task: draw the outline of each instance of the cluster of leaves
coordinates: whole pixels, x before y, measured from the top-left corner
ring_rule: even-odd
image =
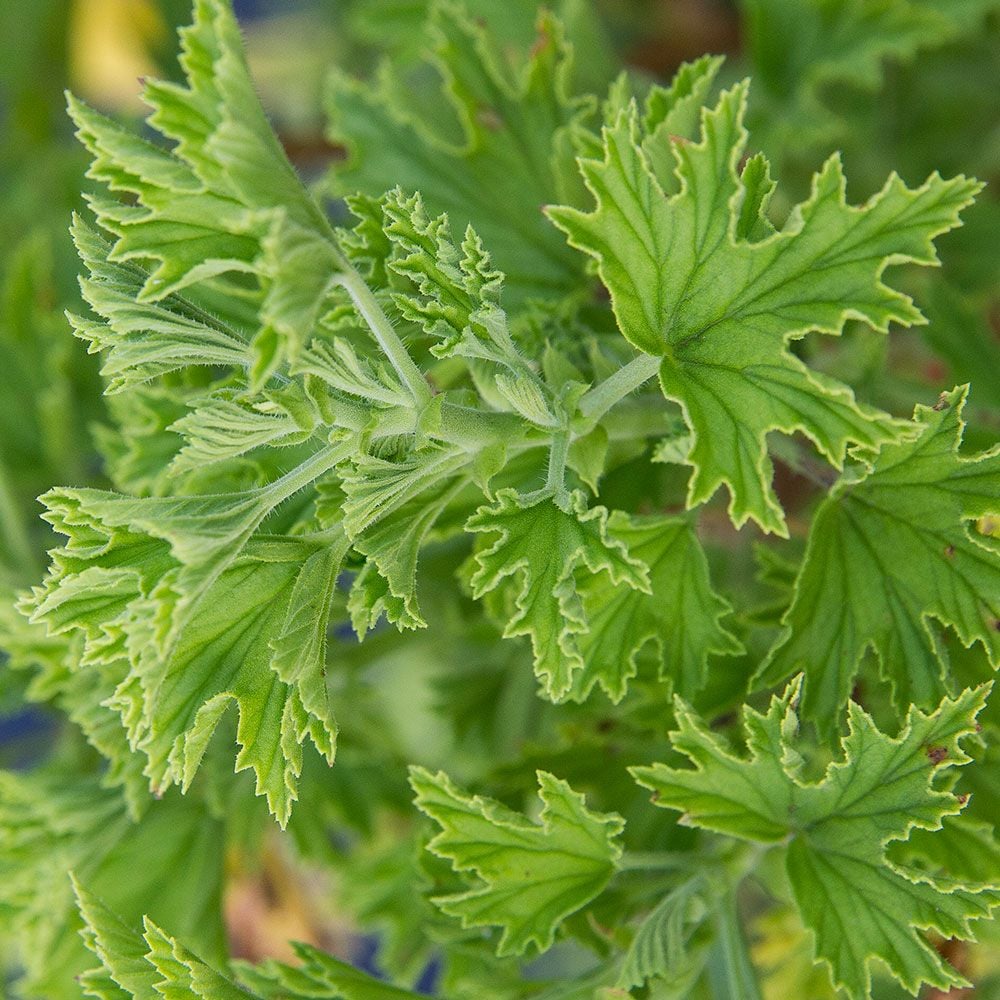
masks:
[[[332,137],[345,153],[312,191],[303,185],[260,106],[227,0],[198,0],[181,40],[182,82],[144,82],[148,129],[141,135],[71,97],[70,114],[90,158],[85,208],[72,221],[83,295],[68,322],[99,360],[112,423],[97,435],[109,483],[54,487],[40,498],[58,540],[46,575],[0,617],[3,649],[31,680],[28,697],[55,703],[86,738],[25,775],[0,771],[0,923],[18,947],[25,995],[166,998],[406,998],[431,958],[447,998],[777,997],[799,950],[817,997],[964,986],[997,935],[990,914],[1000,903],[1000,852],[989,820],[1000,807],[990,675],[1000,663],[1000,466],[996,344],[983,335],[992,263],[956,240],[957,278],[929,278],[937,241],[990,199],[966,176],[871,177],[887,159],[876,143],[822,157],[889,74],[998,30],[984,0],[745,0],[754,87],[713,56],[682,65],[668,85],[613,71],[595,11],[567,0],[555,15],[525,2],[480,24],[458,2],[354,5],[356,31],[395,11],[421,23],[420,64],[408,29],[389,47],[400,64],[372,85],[334,71],[328,93]],[[382,934],[386,983],[306,944],[294,964],[233,962],[226,953],[221,897],[232,865],[251,869],[277,843],[293,867],[336,871],[341,904]],[[784,917],[804,943],[751,956],[746,939]],[[857,161],[869,198],[848,199],[844,163]],[[956,386],[928,362],[929,345],[973,384]],[[829,92],[848,79],[858,107],[828,108]],[[922,297],[942,305],[921,341]],[[969,136],[989,173],[989,141]],[[508,46],[534,34],[529,54]]]

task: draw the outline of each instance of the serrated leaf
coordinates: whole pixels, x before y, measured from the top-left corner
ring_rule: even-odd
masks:
[[[150,759],[146,771],[155,790],[177,783],[186,789],[197,771],[210,739],[231,701],[239,708],[237,770],[254,769],[257,790],[281,824],[287,822],[302,766],[301,745],[307,735],[332,762],[336,731],[326,703],[321,664],[314,652],[302,646],[313,641],[311,630],[300,637],[296,654],[311,658],[299,663],[288,645],[274,652],[270,637],[285,635],[291,600],[301,573],[313,569],[293,545],[287,562],[241,558],[219,576],[166,653],[156,645],[156,606],[146,612],[148,621],[141,621],[142,607],[138,608],[130,639],[133,672],[141,690],[123,687],[115,701],[125,719],[133,719],[132,739]],[[309,696],[314,712],[306,710],[300,691],[279,679],[278,667]]]
[[[308,945],[298,943],[293,946],[300,965],[293,966],[270,960],[253,967],[247,963],[236,963],[236,970],[241,983],[265,1000],[297,1000],[301,998],[322,998],[326,1000],[417,1000],[421,995],[375,978],[362,970]]]
[[[664,980],[671,995],[684,996],[692,987],[704,967],[711,936],[708,924],[717,901],[708,880],[700,873],[671,890],[643,920],[625,954],[617,984],[626,990],[641,987],[650,979]]]
[[[499,587],[506,578],[515,578],[508,585],[514,609],[504,627],[504,636],[531,636],[536,672],[550,698],[561,699],[568,693],[584,661],[578,644],[590,627],[577,573],[586,573],[593,577],[605,572],[613,584],[626,586],[648,593],[650,585],[647,567],[628,553],[625,544],[608,529],[608,513],[602,506],[588,509],[581,493],[572,494],[565,509],[548,496],[529,502],[510,490],[501,490],[493,507],[481,507],[466,523],[466,531],[499,535],[492,545],[475,553],[477,568],[470,581],[474,597],[478,599]]]
[[[104,352],[101,373],[107,380],[106,393],[118,393],[174,371],[192,366],[221,366],[243,370],[252,364],[252,353],[246,337],[179,294],[171,294],[154,303],[140,301],[141,291],[147,274],[129,262],[117,262],[111,258],[111,245],[93,228],[76,217],[72,230],[75,246],[89,274],[81,279],[81,291],[86,301],[103,322],[70,315],[76,335],[87,341],[90,353]]]
[[[53,522],[70,537],[67,545],[53,554],[53,573],[24,607],[57,634],[76,630],[84,636],[83,670],[111,665],[122,679],[110,703],[119,711],[132,745],[148,758],[144,772],[155,789],[191,784],[210,738],[231,701],[239,707],[237,769],[254,768],[258,789],[281,822],[286,822],[302,764],[301,743],[308,737],[332,760],[335,729],[325,697],[323,648],[329,608],[303,581],[322,573],[331,587],[346,543],[338,539],[253,541],[245,554],[230,550],[217,558],[211,575],[200,575],[202,589],[187,602],[175,588],[181,571],[165,542],[108,525],[89,508],[82,490],[53,499]]]
[[[1000,889],[938,876],[888,860],[887,845],[906,838],[912,829],[937,830],[945,817],[960,812],[962,801],[941,786],[942,770],[969,762],[960,742],[976,729],[975,717],[984,705],[987,689],[969,690],[926,714],[912,707],[899,737],[887,737],[855,702],[849,703],[849,730],[841,743],[840,756],[816,783],[804,783],[796,745],[798,684],[793,684],[761,714],[748,707],[743,712],[748,754],[736,755],[683,702],[677,701],[678,728],[671,735],[673,746],[694,764],[683,770],[659,764],[631,769],[639,783],[655,791],[655,804],[683,812],[683,822],[744,840],[781,845],[795,900],[804,924],[814,932],[817,957],[829,964],[836,984],[856,998],[871,996],[870,960],[878,957],[905,987],[915,994],[923,982],[945,990],[965,983],[918,931],[930,930],[965,939],[971,936],[970,921],[987,916],[1000,902]]]
[[[847,699],[861,657],[868,648],[876,650],[885,677],[893,684],[896,704],[930,705],[947,689],[946,663],[934,621],[953,629],[965,646],[981,643],[995,668],[1000,662],[1000,551],[994,541],[979,533],[969,522],[1000,511],[1000,447],[972,456],[960,454],[966,388],[946,393],[935,407],[918,406],[915,412],[915,437],[883,448],[869,465],[844,475],[821,505],[815,517],[791,605],[783,619],[785,627],[760,674],[772,683],[805,668],[803,715],[826,726]]]
[[[557,427],[549,394],[513,339],[506,314],[500,305],[505,276],[497,270],[477,233],[469,225],[459,247],[454,244],[447,216],[429,217],[421,194],[406,196],[398,187],[377,202],[369,198],[354,202],[363,216],[347,244],[371,268],[382,273],[393,304],[404,319],[420,325],[435,341],[430,352],[438,357],[462,356],[475,370],[476,362],[488,362],[500,397],[516,412],[540,427]],[[403,292],[390,279],[390,274],[413,285]]]
[[[573,698],[585,699],[597,683],[616,702],[624,696],[630,678],[636,675],[636,657],[648,643],[656,647],[660,663],[659,677],[670,680],[679,694],[689,698],[704,686],[709,655],[738,655],[744,648],[720,622],[730,609],[727,603],[712,590],[705,556],[689,521],[680,518],[634,517],[615,510],[607,522],[612,535],[626,546],[631,557],[649,568],[650,589],[647,593],[624,584],[613,585],[606,576],[597,577],[585,588],[584,607],[590,629],[578,639],[584,667],[574,678]]]
[[[240,493],[160,497],[136,497],[93,489],[59,489],[51,491],[42,499],[51,512],[44,516],[58,529],[68,523],[74,527],[88,520],[100,529],[123,528],[167,541],[183,570],[177,583],[185,597],[193,599],[200,595],[238,555],[264,519],[272,510],[336,465],[343,458],[344,450],[321,449],[296,468],[264,487]]]
[[[372,627],[383,610],[390,622],[400,628],[419,628],[425,625],[416,600],[416,569],[421,547],[446,507],[469,481],[465,471],[470,457],[460,449],[428,448],[395,462],[370,456],[362,456],[342,472],[346,497],[343,509],[345,524],[356,550],[368,558],[370,571],[358,580],[352,593],[355,603],[354,625],[360,637]],[[371,569],[376,570],[384,585],[370,576]]]
[[[294,357],[305,343],[339,277],[350,270],[322,210],[303,187],[266,119],[250,79],[236,18],[226,0],[196,0],[194,24],[181,31],[183,83],[147,81],[142,98],[153,109],[147,122],[173,146],[168,150],[137,137],[72,97],[69,110],[93,159],[88,176],[104,184],[110,193],[89,198],[100,227],[116,238],[106,258],[119,270],[130,267],[140,283],[138,303],[159,303],[185,289],[215,279],[230,283],[233,294],[240,294],[232,275],[252,275],[261,293],[260,310],[244,340],[253,345],[249,369],[259,385],[286,356]],[[83,323],[82,335],[99,338],[101,334]]]
[[[879,330],[923,321],[912,302],[880,280],[887,264],[908,261],[928,265],[936,262],[931,239],[958,224],[958,215],[980,188],[974,181],[933,178],[914,191],[892,176],[879,194],[859,209],[847,205],[839,158],[831,158],[815,177],[809,200],[793,209],[781,231],[750,243],[740,213],[747,198],[758,201],[758,218],[769,187],[761,191],[761,161],[755,160],[746,181],[737,170],[748,140],[743,124],[747,93],[745,82],[724,93],[715,108],[705,111],[699,144],[660,138],[669,144],[680,190],[669,198],[649,154],[634,104],[619,113],[603,132],[603,158],[579,161],[597,206],[590,214],[564,206],[547,210],[572,245],[596,258],[622,334],[638,349],[661,359],[660,380],[664,395],[680,403],[694,439],[686,460],[694,469],[688,488],[688,506],[705,502],[724,484],[730,492],[730,514],[737,527],[750,518],[769,531],[785,534],[784,516],[771,485],[773,471],[764,440],[771,431],[805,433],[833,466],[841,467],[850,443],[874,446],[898,437],[900,426],[886,415],[857,403],[850,389],[808,368],[789,351],[788,344],[811,331],[839,334],[848,318],[860,318]]]
[[[171,425],[169,430],[184,437],[185,443],[170,465],[177,472],[197,470],[213,463],[226,461],[262,447],[285,447],[301,443],[309,438],[313,428],[301,424],[290,411],[271,401],[248,402],[233,397],[231,393],[221,393],[197,402],[185,416]]]
[[[435,775],[416,766],[409,772],[418,808],[440,825],[442,830],[427,844],[430,851],[451,861],[456,871],[474,873],[481,883],[465,892],[433,900],[447,914],[461,918],[465,927],[499,926],[504,929],[496,952],[501,956],[522,954],[531,946],[542,952],[552,946],[556,928],[568,915],[585,906],[601,892],[613,874],[621,851],[615,840],[625,825],[619,816],[590,813],[582,797],[564,782],[540,770],[537,774],[543,807],[538,825],[492,800],[464,795],[442,771]]]
[[[348,544],[345,536],[329,538],[319,550],[308,556],[296,575],[288,602],[284,623],[277,635],[270,643],[273,655],[269,664],[283,682],[297,687],[304,709],[318,719],[330,719],[326,683],[327,631],[332,610],[331,604]]]
[[[128,925],[99,898],[76,881],[74,886],[81,915],[85,922],[84,941],[101,963],[103,969],[83,974],[83,984],[92,995],[107,999],[107,983],[109,979],[134,1000],[245,1000],[248,994],[161,929],[147,917],[143,921],[144,929],[142,933]]]
[[[220,955],[223,949],[221,899],[224,829],[197,798],[172,795],[150,805],[140,820],[130,821],[119,793],[101,788],[98,779],[62,765],[58,772],[36,770],[29,776],[0,771],[0,926],[5,944],[17,945],[28,977],[20,984],[27,995],[73,996],[73,977],[91,964],[80,942],[69,872],[74,871],[130,918],[149,910],[187,933],[198,932],[205,953]]]

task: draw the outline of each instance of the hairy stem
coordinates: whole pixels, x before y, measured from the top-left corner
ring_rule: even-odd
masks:
[[[430,402],[431,394],[429,386],[373,294],[357,272],[351,269],[339,277],[339,283],[346,289],[354,304],[374,335],[379,345],[401,380],[407,387],[420,408]]]
[[[609,377],[587,392],[581,399],[579,405],[580,413],[593,425],[618,402],[637,389],[657,373],[660,365],[660,359],[651,355],[641,354]]]
[[[567,431],[558,431],[552,435],[546,484],[546,489],[552,492],[557,500],[562,498],[566,495],[565,474],[570,439]]]

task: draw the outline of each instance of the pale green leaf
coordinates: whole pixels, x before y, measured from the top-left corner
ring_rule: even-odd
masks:
[[[221,392],[196,402],[184,417],[170,425],[169,430],[184,437],[184,444],[170,465],[174,471],[182,472],[202,469],[208,465],[238,457],[261,447],[285,447],[301,443],[309,438],[318,419],[318,414],[312,422],[313,426],[296,419],[296,414],[272,399],[255,401],[245,400],[230,392]]]
[[[349,268],[323,211],[303,187],[266,118],[249,77],[237,22],[227,0],[196,0],[194,25],[181,31],[184,83],[147,81],[142,97],[152,109],[148,124],[173,145],[169,150],[137,137],[72,97],[69,110],[93,159],[88,176],[104,184],[109,194],[89,198],[100,227],[116,237],[106,258],[116,269],[131,267],[139,283],[138,303],[160,303],[186,288],[217,278],[228,282],[233,295],[242,294],[231,275],[252,275],[261,295],[260,310],[244,340],[252,346],[250,372],[262,384],[286,355],[294,357],[307,341],[335,285]],[[96,340],[101,336],[84,322],[81,333]]]
[[[74,887],[81,915],[85,923],[83,934],[87,946],[100,961],[103,969],[85,973],[81,981],[91,995],[108,999],[107,985],[108,979],[135,1000],[247,1000],[247,993],[145,917],[143,933],[132,928],[97,896],[75,880]]]
[[[498,955],[523,954],[531,945],[541,952],[551,947],[557,927],[565,918],[597,897],[614,873],[621,850],[616,841],[625,824],[619,816],[596,814],[586,808],[583,797],[551,774],[538,771],[539,793],[543,807],[537,824],[492,800],[464,795],[441,771],[435,775],[421,768],[411,768],[410,776],[418,807],[442,828],[427,846],[430,851],[450,861],[457,872],[472,873],[479,882],[464,892],[433,900],[447,914],[461,918],[464,927],[502,926]]]
[[[514,75],[482,29],[474,25],[455,4],[437,4],[433,18],[435,65],[447,85],[440,101],[440,121],[458,116],[464,137],[460,146],[399,107],[398,90],[385,83],[371,88],[336,72],[331,82],[329,102],[333,136],[351,150],[347,162],[334,168],[332,184],[339,193],[358,191],[375,198],[395,186],[421,193],[431,213],[446,212],[456,227],[473,226],[506,276],[510,303],[572,291],[579,278],[579,264],[540,214],[540,207],[559,199],[559,171],[555,164],[562,149],[561,134],[589,111],[590,101],[570,98],[567,93],[570,54],[558,22],[547,13],[540,16],[537,41],[528,60]]]
[[[602,506],[588,509],[581,493],[572,494],[564,508],[548,496],[532,501],[519,497],[514,490],[501,490],[493,507],[482,507],[466,522],[466,531],[498,536],[488,548],[480,548],[475,557],[477,568],[470,581],[476,599],[500,587],[506,579],[513,608],[504,628],[504,636],[530,635],[534,655],[535,669],[549,697],[560,700],[570,692],[575,677],[584,664],[579,641],[590,627],[579,576],[595,577],[605,572],[613,585],[623,585],[649,594],[650,588],[648,568],[630,553],[608,524],[608,513]]]
[[[77,217],[72,230],[75,245],[88,274],[80,280],[84,298],[101,321],[70,316],[77,336],[88,341],[90,353],[103,352],[102,373],[107,380],[106,393],[117,393],[171,372],[194,365],[244,369],[252,363],[252,352],[245,336],[176,293],[153,303],[140,301],[140,294],[147,275],[135,264],[111,260],[111,246],[93,229]]]
[[[237,769],[254,768],[258,788],[282,823],[287,819],[302,764],[301,744],[307,736],[332,760],[335,729],[326,700],[324,650],[330,595],[346,545],[342,538],[252,540],[242,555],[234,548],[220,550],[210,574],[201,571],[199,592],[187,597],[176,588],[182,572],[166,543],[129,529],[111,527],[88,507],[83,490],[52,499],[52,521],[70,540],[53,554],[53,571],[24,607],[56,634],[77,631],[85,638],[81,670],[113,670],[120,683],[109,703],[120,712],[132,745],[147,756],[145,773],[155,789],[191,784],[212,734],[231,701],[239,708]],[[313,589],[320,577],[325,582],[317,594]]]
[[[390,622],[400,628],[416,628],[425,626],[416,600],[416,571],[420,550],[446,507],[470,481],[466,469],[470,458],[463,450],[441,447],[417,451],[395,462],[373,456],[361,456],[350,466],[341,469],[345,500],[343,507],[344,523],[356,550],[365,556],[384,584],[377,582],[368,572],[359,578],[352,593],[355,603],[354,623],[359,636],[372,627],[383,610]]]
[[[617,985],[627,989],[641,987],[650,979],[664,980],[671,995],[681,997],[687,994],[704,967],[711,938],[710,917],[718,902],[705,875],[698,873],[666,894],[640,925],[625,954]]]
[[[648,643],[656,648],[660,664],[659,677],[669,680],[683,697],[690,697],[704,686],[709,655],[737,655],[744,648],[720,622],[731,608],[711,589],[707,561],[690,522],[682,518],[632,517],[616,510],[608,520],[610,532],[627,547],[630,557],[649,567],[650,591],[644,592],[626,584],[613,585],[606,575],[595,578],[585,590],[584,607],[590,629],[578,639],[584,666],[574,679],[573,697],[583,699],[598,683],[613,700],[618,701],[625,695],[629,679],[635,675],[637,656]]]

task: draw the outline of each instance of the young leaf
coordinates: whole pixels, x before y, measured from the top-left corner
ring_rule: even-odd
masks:
[[[184,437],[186,442],[171,464],[173,470],[179,472],[198,470],[213,463],[226,461],[263,447],[285,447],[301,443],[309,438],[313,428],[296,419],[296,415],[272,400],[252,402],[242,400],[231,393],[218,393],[196,403],[187,415],[172,424],[169,430]]]
[[[538,825],[492,800],[464,795],[442,771],[435,775],[416,766],[409,772],[418,807],[442,828],[427,846],[431,852],[450,861],[457,872],[473,872],[480,882],[467,891],[433,900],[447,914],[461,918],[465,927],[497,926],[504,929],[497,948],[497,955],[521,955],[532,945],[541,952],[551,947],[558,924],[599,895],[613,874],[622,850],[615,840],[625,826],[620,816],[595,814],[586,808],[583,797],[562,781],[540,770],[537,774],[542,809]]]
[[[565,697],[584,661],[578,643],[590,627],[577,576],[585,570],[593,577],[605,572],[613,585],[623,585],[649,594],[649,571],[608,528],[608,513],[602,506],[588,509],[581,493],[572,494],[565,508],[547,496],[529,503],[512,490],[502,490],[494,507],[481,507],[466,523],[466,531],[499,535],[492,545],[476,553],[477,569],[471,579],[472,593],[477,599],[498,588],[508,576],[518,580],[510,589],[514,610],[504,629],[504,636],[531,636],[535,668],[548,696],[556,700]]]
[[[287,819],[301,767],[301,744],[307,736],[332,760],[335,729],[326,699],[324,642],[329,606],[322,598],[330,592],[345,546],[342,539],[254,541],[243,555],[231,548],[216,554],[211,574],[200,571],[201,591],[186,601],[177,588],[182,573],[165,542],[100,521],[88,505],[87,491],[66,491],[51,499],[53,523],[70,538],[66,546],[53,554],[53,572],[25,605],[35,621],[43,621],[57,634],[74,630],[84,635],[84,669],[116,663],[122,680],[110,703],[120,712],[132,746],[147,755],[146,774],[155,789],[190,784],[218,722],[232,700],[239,705],[237,769],[254,768],[258,788],[282,823]],[[326,574],[327,588],[318,595],[305,591],[304,577],[315,582],[317,573]],[[106,506],[130,501],[96,495],[100,513],[107,514]]]
[[[90,353],[104,353],[101,373],[107,380],[106,394],[115,394],[189,366],[222,367],[240,370],[249,368],[254,359],[247,337],[176,293],[155,302],[141,302],[141,293],[147,274],[136,265],[111,259],[112,247],[98,232],[77,216],[72,229],[74,243],[88,274],[80,280],[83,297],[102,322],[70,315],[76,336],[88,341]]]
[[[648,980],[661,979],[679,993],[691,989],[704,967],[707,957],[707,947],[711,940],[710,922],[714,908],[719,902],[704,874],[698,873],[665,895],[640,925],[624,957],[618,985],[627,990],[643,986]]]
[[[760,675],[772,684],[799,670],[805,670],[803,714],[827,727],[849,695],[859,660],[868,648],[876,650],[885,677],[892,683],[897,704],[930,705],[947,690],[946,662],[934,621],[952,628],[965,646],[981,643],[994,667],[1000,665],[1000,552],[995,541],[978,532],[969,522],[1000,511],[1000,447],[972,456],[960,454],[966,388],[944,394],[934,407],[917,406],[914,417],[917,433],[909,440],[883,447],[869,465],[844,475],[817,511],[791,605],[783,619],[785,627]]]
[[[616,510],[607,521],[611,535],[625,544],[631,557],[649,568],[651,589],[647,592],[623,584],[613,585],[606,575],[595,577],[585,591],[584,606],[590,629],[578,639],[584,668],[574,677],[573,698],[585,699],[597,683],[615,702],[624,697],[629,679],[635,675],[637,654],[648,644],[653,644],[659,653],[661,678],[670,678],[678,693],[689,698],[704,686],[709,655],[738,655],[744,647],[720,622],[730,609],[728,604],[712,590],[705,556],[689,521],[680,518],[632,517]]]
[[[390,622],[400,628],[417,628],[425,625],[416,600],[416,571],[420,549],[445,508],[468,481],[462,474],[470,457],[460,449],[426,448],[396,463],[369,456],[362,456],[342,472],[346,497],[343,508],[345,526],[352,535],[355,549],[368,558],[368,567],[376,570],[386,589],[384,600],[371,596],[362,599],[363,592],[377,582],[371,577],[359,578],[357,600],[368,609],[358,615],[354,623],[361,626],[359,635],[372,628],[383,609]]]
[[[748,87],[744,82],[723,94],[715,108],[704,113],[701,142],[692,144],[657,138],[670,144],[680,191],[669,198],[646,150],[635,105],[622,110],[603,132],[603,159],[580,160],[584,177],[597,203],[590,214],[568,207],[549,208],[549,216],[567,234],[570,244],[595,257],[623,335],[638,349],[658,359],[662,392],[681,405],[694,438],[686,460],[694,469],[688,488],[689,507],[706,501],[724,484],[730,491],[730,515],[738,527],[751,518],[767,531],[785,534],[784,515],[771,486],[772,468],[764,438],[773,431],[805,433],[838,469],[851,442],[873,447],[898,437],[900,426],[886,415],[857,403],[850,389],[810,369],[789,351],[789,342],[815,331],[838,335],[849,318],[860,318],[879,330],[923,321],[910,299],[881,282],[887,264],[908,261],[928,265],[936,262],[932,239],[958,224],[958,212],[971,202],[980,185],[961,177],[947,182],[934,175],[920,188],[912,191],[893,175],[879,194],[859,209],[847,205],[840,160],[833,156],[814,179],[811,197],[792,211],[782,230],[752,242],[740,231],[741,207],[748,198],[762,198],[758,159],[738,174],[748,137],[743,125]]]
[[[970,761],[960,742],[976,729],[975,717],[984,705],[987,689],[973,689],[942,703],[930,715],[911,708],[899,737],[887,737],[855,702],[849,703],[849,730],[841,744],[841,759],[831,763],[820,781],[806,784],[799,775],[802,761],[794,745],[799,684],[792,684],[762,715],[747,707],[743,713],[748,756],[738,756],[678,699],[678,728],[671,736],[674,747],[695,765],[687,770],[659,764],[631,769],[637,781],[655,792],[655,805],[681,811],[684,823],[749,841],[782,846],[796,904],[805,925],[814,932],[817,957],[829,964],[836,984],[856,998],[871,996],[870,961],[878,957],[905,987],[915,994],[923,982],[944,989],[965,985],[965,979],[947,965],[918,931],[931,930],[963,939],[971,937],[971,921],[987,916],[1000,902],[1000,889],[947,878],[889,861],[887,847],[914,829],[937,830],[945,817],[961,811],[961,800],[941,787],[941,771]]]

